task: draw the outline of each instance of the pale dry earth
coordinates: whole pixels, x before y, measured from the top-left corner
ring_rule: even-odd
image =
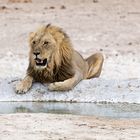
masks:
[[[39,140],[125,140],[123,139],[130,140],[139,140],[140,136],[140,120],[123,120],[116,119],[118,120],[93,117],[82,116],[64,115],[41,114],[10,114],[8,115],[0,115],[0,127],[1,125],[0,134],[1,140],[16,140],[14,139],[23,140],[32,140],[30,139]]]

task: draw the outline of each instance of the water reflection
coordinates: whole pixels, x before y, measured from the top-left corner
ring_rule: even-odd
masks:
[[[140,104],[103,104],[85,103],[67,103],[49,102],[0,102],[0,113],[40,113],[49,113],[62,114],[66,114],[85,115],[90,115],[107,117],[120,118],[140,118]]]

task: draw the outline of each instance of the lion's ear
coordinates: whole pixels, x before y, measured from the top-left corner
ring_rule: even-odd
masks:
[[[55,32],[55,37],[54,37],[57,43],[60,44],[61,44],[62,40],[63,42],[64,36],[62,33],[58,32],[56,34]]]
[[[30,32],[29,34],[29,38],[33,38],[35,34],[34,32]]]
[[[50,27],[52,25],[50,23],[46,25],[46,28]]]
[[[29,35],[29,42],[31,42],[34,37],[35,33],[34,32],[30,32]]]

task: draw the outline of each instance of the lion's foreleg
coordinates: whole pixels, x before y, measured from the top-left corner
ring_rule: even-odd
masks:
[[[75,76],[62,82],[57,82],[51,83],[48,87],[49,90],[54,91],[66,91],[71,89],[75,86],[82,80],[82,76],[81,76],[78,74],[75,75]]]
[[[31,85],[32,87],[33,77],[27,75],[25,78],[16,85],[16,93],[23,94],[21,93],[25,93],[30,89]]]

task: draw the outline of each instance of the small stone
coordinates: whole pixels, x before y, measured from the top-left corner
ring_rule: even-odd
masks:
[[[98,0],[93,0],[93,3],[98,3]]]
[[[119,86],[118,84],[118,88],[121,88],[120,84]]]
[[[7,9],[7,7],[5,6],[1,6],[0,9],[5,10],[3,9]]]
[[[132,42],[129,42],[128,45],[132,45]]]
[[[52,6],[48,8],[52,9],[56,9],[55,8],[54,6]]]
[[[120,16],[121,19],[123,19],[127,16]]]
[[[16,7],[15,10],[19,10],[20,9]]]
[[[67,8],[63,5],[59,8],[64,9],[65,9]]]

